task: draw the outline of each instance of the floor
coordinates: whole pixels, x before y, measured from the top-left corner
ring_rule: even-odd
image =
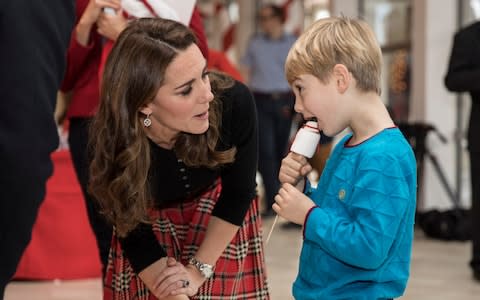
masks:
[[[443,300],[453,299],[458,300],[478,300],[480,293],[480,283],[472,281],[470,270],[467,266],[470,253],[470,244],[462,242],[444,242],[426,239],[421,232],[417,232],[414,245],[411,270],[411,277],[405,295],[400,299]],[[301,231],[297,229],[281,229],[282,219],[274,230],[268,243],[265,248],[271,296],[272,300],[281,300],[292,299],[290,290],[291,284],[295,277],[301,240]],[[101,300],[101,286],[100,279],[86,279],[78,281],[16,282],[7,285],[5,300]],[[264,236],[267,236],[274,219],[264,221]]]

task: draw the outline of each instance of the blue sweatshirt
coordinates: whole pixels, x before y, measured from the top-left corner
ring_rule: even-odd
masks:
[[[300,257],[299,272],[293,286],[293,295],[298,300],[319,299],[387,299],[401,296],[405,290],[409,274],[416,202],[416,161],[411,147],[397,128],[388,128],[360,144],[350,147],[345,145],[351,135],[346,136],[335,148],[328,161],[317,188],[313,188],[308,182],[305,193],[318,205],[307,214],[304,229],[304,240]]]

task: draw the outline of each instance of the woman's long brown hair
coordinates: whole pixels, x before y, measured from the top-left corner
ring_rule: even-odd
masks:
[[[158,90],[163,83],[166,69],[177,55],[196,42],[194,34],[186,27],[178,22],[161,19],[139,19],[132,22],[121,34],[115,44],[107,60],[102,80],[99,109],[91,125],[89,147],[91,155],[89,191],[99,204],[104,216],[115,226],[118,236],[125,236],[141,222],[149,222],[147,211],[153,206],[148,179],[151,157],[150,144],[143,127],[140,109],[153,100]],[[204,166],[210,168],[217,168],[234,160],[236,149],[232,148],[225,151],[217,151],[216,147],[220,136],[221,116],[221,103],[218,98],[222,91],[232,85],[233,81],[219,74],[211,74],[211,81],[215,99],[211,102],[209,114],[209,129],[203,134],[195,134],[181,133],[177,139],[174,148],[175,154],[189,166]]]

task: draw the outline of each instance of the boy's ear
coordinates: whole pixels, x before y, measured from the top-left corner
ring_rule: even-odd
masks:
[[[333,77],[335,81],[338,91],[343,94],[348,88],[352,81],[352,78],[350,73],[345,65],[341,64],[336,64],[333,69]]]

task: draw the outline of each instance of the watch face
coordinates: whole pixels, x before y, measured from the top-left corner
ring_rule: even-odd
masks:
[[[203,273],[206,278],[210,278],[213,274],[213,272],[212,268],[208,266],[202,265],[200,268],[201,272]]]

